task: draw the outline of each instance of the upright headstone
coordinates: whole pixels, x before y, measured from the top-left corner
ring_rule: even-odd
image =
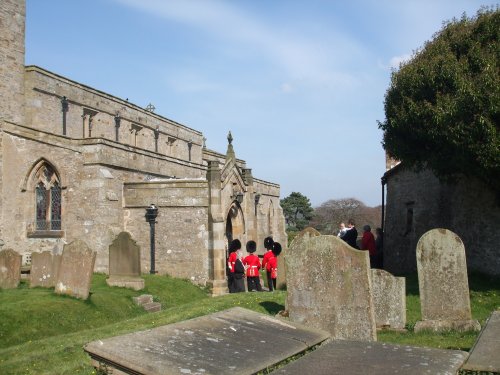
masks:
[[[406,304],[405,281],[405,277],[396,277],[386,271],[379,269],[371,269],[371,276],[372,292],[375,312],[376,328],[400,329],[404,329],[406,324]]]
[[[5,289],[9,289],[16,288],[19,284],[21,276],[21,266],[22,256],[17,252],[12,249],[7,249],[0,251],[0,288]]]
[[[61,255],[53,253],[49,251],[44,251],[43,253],[35,252],[31,254],[30,287],[55,287],[61,261]]]
[[[140,290],[144,288],[144,279],[140,278],[141,273],[140,248],[127,232],[121,232],[109,247],[109,277],[106,281],[108,285],[113,286],[126,287],[136,290]]]
[[[419,239],[416,250],[422,321],[416,322],[415,331],[430,330],[436,332],[450,330],[466,331],[475,330],[480,330],[480,326],[477,320],[472,320],[471,313],[465,251],[464,245],[458,235],[446,229],[434,229],[427,232]]]
[[[96,254],[96,252],[91,250],[86,243],[81,240],[76,240],[64,246],[62,255],[61,262],[56,284],[55,291],[58,294],[64,294],[79,298],[88,299],[90,289]]]
[[[286,257],[287,277],[287,306],[290,319],[296,322],[328,331],[334,339],[345,339],[367,341],[376,341],[376,329],[371,288],[370,267],[368,252],[353,249],[342,240],[334,236],[304,236],[294,240],[289,250],[290,255]]]

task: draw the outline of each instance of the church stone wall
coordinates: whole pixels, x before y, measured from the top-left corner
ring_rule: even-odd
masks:
[[[158,273],[189,279],[198,284],[205,285],[209,277],[208,230],[208,182],[204,180],[166,180],[152,181],[145,183],[128,183],[124,185],[124,203],[125,207],[124,216],[124,230],[130,232],[141,248],[141,260],[142,272],[148,273],[150,269],[150,226],[145,219],[145,209],[152,203],[156,204],[158,208],[157,223],[155,227],[155,237],[156,257],[155,268]]]
[[[31,127],[56,134],[62,134],[63,128],[61,97],[66,97],[68,101],[68,111],[66,115],[66,136],[73,138],[83,138],[96,137],[116,140],[115,130],[116,116],[120,117],[120,125],[118,129],[119,142],[151,151],[155,151],[155,130],[158,129],[158,153],[201,164],[203,140],[202,133],[162,117],[130,103],[126,101],[75,82],[35,66],[28,66],[26,70],[26,124]],[[91,132],[89,137],[89,125],[91,117]]]
[[[393,274],[402,274],[416,271],[416,246],[420,237],[430,229],[443,228],[457,233],[464,243],[469,271],[477,271],[492,275],[500,275],[500,230],[500,214],[499,203],[491,189],[475,179],[462,178],[455,183],[443,184],[428,170],[416,173],[406,169],[401,165],[387,173],[387,200],[384,233],[384,268]]]

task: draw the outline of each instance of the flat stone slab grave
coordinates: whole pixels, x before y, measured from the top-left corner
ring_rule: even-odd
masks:
[[[113,374],[198,374],[202,375],[241,374],[254,374],[308,349],[326,340],[330,335],[325,331],[308,328],[299,324],[241,308],[237,307],[220,312],[156,328],[92,342],[83,348],[91,357],[94,366],[113,370]]]
[[[488,320],[475,343],[467,360],[463,367],[464,370],[476,371],[493,372],[500,373],[500,311],[494,311]]]
[[[336,340],[324,344],[316,350],[283,367],[271,374],[305,375],[303,374],[326,375],[338,374],[347,375],[354,374],[387,375],[394,374],[415,375],[428,374],[455,375],[466,358],[468,353],[462,351],[414,347],[375,342],[364,342],[358,341]]]

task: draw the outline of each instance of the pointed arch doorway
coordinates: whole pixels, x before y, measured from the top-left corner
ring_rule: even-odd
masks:
[[[232,240],[239,239],[243,243],[244,241],[243,236],[245,233],[245,223],[243,213],[241,207],[238,202],[233,202],[230,207],[227,214],[226,219],[225,234],[227,241],[228,247]],[[226,259],[229,257],[228,249],[226,249]],[[226,267],[226,273],[228,270]]]

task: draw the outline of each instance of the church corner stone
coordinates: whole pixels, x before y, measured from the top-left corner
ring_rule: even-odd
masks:
[[[480,326],[478,320],[472,320],[471,313],[466,261],[464,245],[459,236],[446,229],[439,228],[428,231],[419,239],[416,250],[421,306],[422,321],[417,322],[415,328],[416,332],[427,330],[436,332],[452,330],[463,331],[480,331]]]
[[[311,237],[307,235],[294,240],[290,247],[289,254],[286,258],[287,278],[287,308],[291,320],[303,324],[328,331],[334,339],[369,341],[376,341],[376,328],[373,304],[368,252],[355,250],[335,236],[317,236]]]

